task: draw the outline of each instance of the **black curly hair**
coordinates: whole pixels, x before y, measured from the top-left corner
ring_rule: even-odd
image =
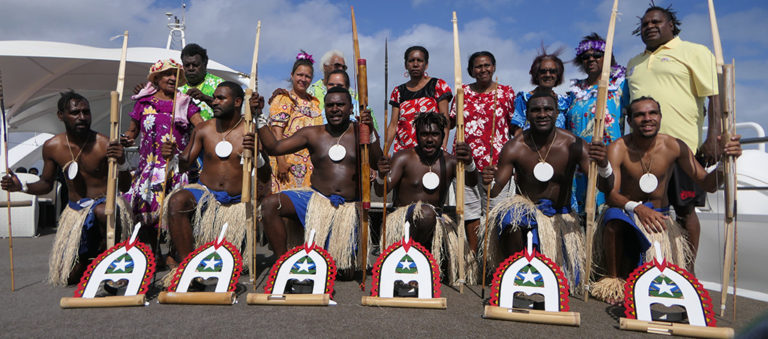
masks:
[[[677,12],[671,8],[671,6],[665,8],[657,6],[652,3],[650,7],[645,11],[643,16],[639,17],[639,22],[635,29],[632,32],[632,34],[638,36],[641,34],[642,24],[642,20],[645,15],[652,11],[658,11],[662,12],[673,25],[673,35],[678,36],[681,31],[679,27],[681,24],[680,20],[677,17]]]

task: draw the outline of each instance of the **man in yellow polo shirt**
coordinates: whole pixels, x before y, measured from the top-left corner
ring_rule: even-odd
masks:
[[[697,157],[704,165],[715,164],[719,157],[717,137],[720,133],[720,110],[717,102],[718,86],[715,60],[712,54],[705,46],[681,40],[678,36],[680,22],[672,9],[653,6],[647,9],[638,26],[632,33],[640,36],[646,46],[646,50],[629,61],[627,78],[629,83],[631,100],[644,96],[654,97],[660,104],[662,115],[661,133],[667,134],[680,139],[686,143],[691,150],[698,150]],[[686,228],[695,254],[698,248],[700,225],[695,212],[695,206],[703,206],[707,194],[685,174],[676,167],[673,172],[668,191],[669,203],[674,206],[680,224]],[[706,139],[702,140],[701,129],[706,115],[709,127]],[[705,109],[704,103],[708,97],[709,110]],[[687,269],[693,272],[693,261]]]

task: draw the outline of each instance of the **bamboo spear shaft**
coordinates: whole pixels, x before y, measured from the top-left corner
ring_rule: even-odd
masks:
[[[3,127],[2,131],[3,137],[3,152],[5,160],[5,169],[6,173],[10,173],[10,169],[8,155],[8,122],[5,111],[2,81],[2,75],[0,72],[0,109],[2,113],[2,119]],[[8,233],[8,243],[10,263],[11,291],[15,291],[14,265],[13,256],[13,243],[12,234],[11,211],[11,195],[9,190],[6,191],[7,197],[7,211]]]
[[[385,135],[384,142],[384,156],[388,154],[389,145],[386,141],[386,132],[388,124],[388,102],[387,98],[388,94],[388,38],[385,38],[385,60],[384,64],[385,76],[385,84],[384,88],[385,92],[384,99],[385,103],[384,108],[384,128],[383,126],[384,133],[380,135]],[[381,231],[381,237],[383,246],[386,247],[386,227],[388,186],[388,175],[387,174],[384,179],[383,190],[384,191],[383,196],[382,222]],[[381,248],[382,252],[386,248]]]
[[[181,69],[180,67],[177,67],[176,76],[176,82],[173,95],[172,102],[172,107],[170,127],[169,140],[175,143],[174,134],[175,121],[176,109],[176,103],[178,88],[178,81]],[[166,190],[168,178],[170,170],[169,166],[168,166],[171,159],[166,159],[164,167],[164,178],[161,187],[161,191],[158,200],[158,205],[162,207],[166,194]],[[156,250],[158,253],[158,258],[161,253],[160,244],[161,229],[160,224],[157,229],[157,246]]]
[[[607,93],[610,77],[612,54],[612,48],[614,37],[616,16],[617,14],[618,0],[614,0],[610,18],[600,78],[598,82],[598,93],[596,102],[595,117],[593,131],[592,142],[598,142],[602,140],[604,132],[604,127],[607,99]],[[585,279],[584,300],[587,301],[589,296],[589,283],[591,274],[592,260],[593,235],[596,228],[596,205],[597,183],[597,162],[593,160],[589,164],[587,191],[585,206],[587,216],[586,247]]]
[[[125,78],[125,72],[127,53],[127,49],[128,31],[124,31],[121,58],[119,64],[117,83],[116,90],[111,93],[110,118],[110,141],[119,141],[119,126],[120,104],[122,100]],[[116,196],[118,175],[117,164],[117,159],[110,158],[108,162],[107,193],[105,205],[105,209],[107,232],[107,249],[115,245],[116,239],[115,231],[116,227],[116,215],[115,202]]]
[[[123,42],[120,61],[119,66],[117,83],[116,90],[119,94],[118,100],[121,102],[123,97],[125,78],[125,74],[127,51],[128,35],[128,31],[126,30],[123,35]]]
[[[484,244],[483,257],[482,284],[482,290],[481,299],[485,299],[485,294],[487,259],[488,243],[488,239],[490,231],[490,224],[489,220],[490,210],[490,202],[492,185],[489,183],[486,188],[486,212],[485,229],[483,243]],[[496,79],[496,84],[497,88],[493,91],[494,100],[492,114],[491,135],[489,149],[489,161],[488,166],[493,166],[494,137],[495,139],[496,126],[495,126],[498,96],[498,76]]]
[[[463,295],[466,276],[464,260],[464,242],[466,238],[464,207],[464,201],[465,167],[463,162],[457,160],[456,179],[456,213],[458,218],[459,244],[458,255],[462,257],[459,261],[459,279],[458,281],[460,293]],[[464,142],[464,123],[463,106],[464,92],[462,86],[462,80],[458,28],[456,13],[454,10],[452,15],[454,46],[454,65],[457,113],[456,139],[457,143]]]
[[[368,126],[364,124],[359,124],[359,130],[358,141],[361,150],[360,161],[361,208],[361,226],[359,250],[360,250],[359,257],[361,258],[362,278],[360,286],[363,291],[365,288],[368,251],[368,235],[369,231],[368,212],[370,208],[370,175],[369,152],[368,145],[370,141],[370,131]],[[357,65],[357,90],[361,112],[368,106],[367,78],[367,69],[366,60],[360,58],[359,44],[358,39],[357,28],[353,6],[351,6],[351,17],[353,32],[353,40],[354,54]]]
[[[115,231],[116,225],[115,205],[117,181],[117,159],[110,157],[108,161],[107,188],[107,193],[104,212],[106,216],[107,248],[111,248],[115,243]],[[111,91],[110,116],[110,141],[118,140],[119,136],[118,112],[119,110],[119,93],[116,91]]]
[[[725,235],[724,258],[722,274],[720,316],[724,316],[727,298],[727,293],[734,253],[735,241],[735,230],[737,226],[736,198],[737,194],[736,165],[734,157],[728,156],[723,159],[726,180],[725,185]],[[714,7],[713,0],[708,0],[709,15],[716,63],[716,70],[718,75],[719,99],[722,110],[722,141],[727,142],[733,133],[733,125],[735,113],[733,80],[734,82],[734,65],[724,65],[724,60],[721,41]],[[736,277],[734,273],[734,316],[735,314]]]
[[[258,221],[258,213],[257,209],[258,195],[257,188],[252,190],[252,181],[258,181],[252,178],[254,154],[250,149],[244,149],[242,156],[242,184],[241,199],[246,205],[246,222],[249,226],[247,230],[248,243],[251,245],[251,256],[249,259],[249,276],[255,290],[256,287],[256,274],[255,270],[256,254],[256,229]],[[250,133],[254,131],[253,124],[253,117],[250,105],[250,100],[256,88],[257,84],[258,53],[261,27],[261,22],[257,20],[257,28],[252,61],[252,65],[249,80],[249,87],[246,89],[243,103],[244,115],[244,133]],[[256,152],[258,152],[258,146],[256,146]]]
[[[731,161],[732,167],[730,171],[730,178],[734,201],[732,202],[734,217],[732,220],[733,226],[733,287],[733,296],[732,305],[733,309],[732,316],[732,321],[736,321],[736,302],[738,275],[738,232],[737,221],[736,198],[738,188],[737,181],[737,163],[734,157]],[[733,58],[731,64],[724,69],[730,87],[727,93],[730,99],[725,102],[731,110],[729,113],[730,119],[730,129],[729,136],[735,133],[735,61]]]
[[[248,149],[243,149],[243,174],[241,200],[245,203],[246,223],[249,225],[248,230],[248,243],[251,244],[251,256],[248,261],[248,271],[254,290],[256,287],[256,224],[258,223],[256,207],[258,193],[254,190],[253,195],[251,195],[253,175],[253,165],[254,153]],[[253,57],[251,60],[251,73],[249,79],[248,86],[245,90],[245,96],[243,99],[243,112],[245,116],[243,120],[243,129],[244,133],[248,133],[253,132],[253,113],[251,110],[250,100],[256,85],[256,78],[258,70],[259,50],[259,39],[261,35],[261,21],[256,22],[256,39],[253,46]]]

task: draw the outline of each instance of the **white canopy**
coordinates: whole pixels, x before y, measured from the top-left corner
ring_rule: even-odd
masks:
[[[55,134],[63,132],[63,126],[56,116],[56,104],[60,92],[72,89],[83,95],[89,100],[93,116],[92,128],[102,133],[108,133],[110,91],[115,90],[121,50],[120,48],[108,49],[68,43],[41,41],[0,41],[0,66],[7,116],[9,120],[9,132],[43,132]],[[122,121],[121,130],[127,128],[128,115],[133,104],[129,97],[134,86],[145,81],[150,65],[160,59],[173,58],[180,61],[180,51],[146,47],[129,47],[127,53],[124,95],[122,105]],[[247,86],[247,77],[236,71],[213,60],[209,60],[208,71],[225,79],[235,81]]]

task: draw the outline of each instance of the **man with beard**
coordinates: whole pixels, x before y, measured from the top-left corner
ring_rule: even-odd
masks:
[[[2,189],[9,191],[20,191],[35,195],[43,195],[51,191],[57,178],[57,171],[63,170],[65,174],[69,203],[61,215],[49,262],[48,283],[61,286],[78,282],[91,260],[106,250],[106,225],[105,204],[107,189],[108,158],[117,158],[121,190],[126,192],[131,182],[129,167],[125,160],[122,146],[118,141],[110,142],[106,136],[91,130],[91,113],[88,99],[70,90],[61,94],[58,104],[57,116],[64,124],[65,132],[55,136],[44,143],[42,153],[44,164],[42,174],[37,182],[24,182],[11,172],[2,178]],[[130,208],[122,198],[117,198],[119,213],[118,226],[131,227]],[[130,230],[117,227],[117,231],[124,238],[130,235]]]
[[[351,96],[346,89],[338,87],[329,88],[324,100],[328,124],[302,128],[291,136],[278,141],[267,127],[259,127],[259,137],[266,152],[272,156],[287,154],[306,148],[315,167],[311,177],[312,188],[285,190],[269,196],[262,203],[264,230],[274,252],[278,257],[284,254],[288,248],[301,244],[310,233],[309,227],[316,229],[315,242],[321,245],[331,254],[344,278],[350,278],[354,270],[359,218],[357,204],[351,203],[360,199],[359,186],[360,167],[357,136],[358,124],[350,122]],[[370,165],[374,168],[382,153],[369,111],[364,110],[359,121],[371,127]],[[287,218],[301,223],[306,230],[300,230],[291,225],[287,227],[282,218]],[[266,123],[261,116],[259,126]]]
[[[417,147],[401,150],[394,154],[391,160],[383,156],[378,165],[379,173],[374,186],[378,195],[383,195],[383,178],[389,174],[389,190],[394,190],[393,206],[397,208],[387,219],[387,239],[381,239],[380,244],[382,249],[403,238],[405,222],[409,224],[409,233],[412,238],[430,250],[439,265],[444,256],[451,262],[449,266],[450,282],[458,281],[459,260],[465,260],[468,267],[468,283],[472,284],[476,273],[476,267],[466,239],[459,239],[456,224],[443,214],[442,208],[448,195],[448,189],[456,174],[456,162],[461,161],[466,164],[467,186],[473,187],[477,182],[478,173],[468,145],[460,142],[456,146],[456,157],[440,149],[445,137],[444,130],[448,122],[444,115],[434,112],[420,113],[413,122],[416,131]],[[458,253],[459,241],[465,241],[465,254]],[[443,254],[443,248],[447,249],[449,253]]]
[[[176,190],[169,195],[163,210],[164,224],[168,225],[170,237],[177,254],[176,264],[196,248],[217,238],[224,223],[228,223],[226,239],[237,246],[241,245],[248,229],[245,205],[241,200],[243,170],[240,156],[245,149],[254,150],[255,138],[253,133],[245,133],[243,126],[243,117],[240,113],[244,97],[244,93],[240,85],[230,81],[224,81],[214,90],[212,103],[214,118],[202,123],[196,127],[189,143],[179,157],[179,171],[185,171],[201,155],[206,165],[201,172],[199,184],[192,184]],[[268,166],[257,168],[258,192],[268,192],[270,175]],[[252,110],[260,115],[263,107],[263,98],[254,92]],[[162,148],[163,156],[170,156],[175,146],[171,143],[165,143]],[[252,247],[247,243],[245,258]],[[261,154],[258,164],[266,164]]]
[[[488,260],[491,266],[498,265],[503,259],[524,249],[525,230],[533,233],[533,241],[538,250],[560,266],[569,282],[571,293],[579,294],[584,290],[579,286],[586,281],[584,274],[585,263],[584,234],[578,218],[570,208],[572,180],[576,167],[589,168],[590,158],[598,162],[601,176],[609,176],[608,162],[605,157],[606,147],[599,143],[588,144],[570,132],[555,127],[558,112],[556,95],[550,89],[536,89],[528,100],[526,115],[530,128],[524,131],[504,146],[497,166],[487,166],[483,171],[483,184],[493,183],[490,196],[497,196],[514,174],[519,194],[498,204],[489,215],[492,230],[488,238],[489,244]],[[478,237],[482,238],[486,228],[482,227]],[[485,249],[482,243],[478,248]]]
[[[608,194],[608,202],[612,207],[605,212],[603,217],[604,229],[598,230],[596,251],[605,262],[597,264],[605,269],[606,276],[592,286],[591,293],[597,298],[613,304],[623,301],[624,280],[638,265],[655,257],[655,251],[650,247],[654,241],[658,241],[665,260],[682,267],[691,262],[692,256],[690,245],[684,236],[685,232],[680,226],[669,218],[669,202],[667,193],[670,180],[676,166],[698,184],[711,193],[716,191],[718,182],[722,182],[722,173],[715,171],[708,173],[695,159],[693,154],[684,141],[669,135],[659,133],[662,119],[662,113],[659,103],[651,97],[640,97],[630,103],[629,122],[632,132],[611,144],[608,149],[608,159],[612,168],[616,169],[612,188]],[[741,155],[740,136],[735,134],[724,146],[723,153],[737,157]],[[602,245],[602,252],[597,248]]]
[[[717,98],[718,87],[715,60],[712,54],[705,46],[681,40],[678,36],[680,23],[675,12],[669,8],[652,6],[647,9],[638,26],[632,33],[640,36],[646,47],[645,51],[631,59],[626,67],[631,101],[646,95],[655,98],[664,112],[664,119],[660,132],[681,140],[686,143],[687,147],[694,151],[704,166],[708,166],[717,163],[720,151],[717,141],[721,128],[721,112]],[[704,206],[706,192],[699,186],[678,167],[674,166],[668,198],[676,213],[678,221],[687,231],[689,240],[693,247],[694,262],[699,241],[700,224],[695,211],[695,206]],[[706,139],[702,141],[702,126],[707,115],[708,131]],[[708,113],[704,105],[706,98],[709,98]]]

